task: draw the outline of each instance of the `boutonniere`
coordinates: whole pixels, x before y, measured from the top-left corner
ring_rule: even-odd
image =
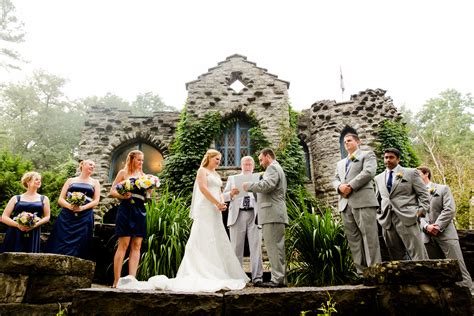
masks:
[[[265,172],[260,172],[259,175],[259,180],[262,180],[263,178],[263,176]]]
[[[402,172],[398,172],[396,175],[396,179],[402,179],[403,177],[403,173]]]
[[[434,187],[430,187],[429,190],[428,190],[431,195],[434,195],[436,191],[436,188]]]
[[[357,159],[355,155],[356,154],[352,154],[349,156],[349,160],[351,160],[353,162],[357,161]]]

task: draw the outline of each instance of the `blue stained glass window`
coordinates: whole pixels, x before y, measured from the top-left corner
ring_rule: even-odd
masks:
[[[250,126],[247,122],[237,121],[235,125],[231,127],[224,130],[223,134],[216,138],[216,149],[222,153],[222,159],[221,166],[235,166],[239,167],[240,163],[241,157],[246,156],[252,154],[250,142]]]

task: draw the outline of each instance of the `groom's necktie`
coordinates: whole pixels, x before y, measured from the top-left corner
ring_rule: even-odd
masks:
[[[348,169],[348,168],[350,164],[351,160],[348,158],[347,158],[345,166],[345,170],[347,173]]]
[[[387,184],[386,184],[388,192],[390,193],[392,188],[392,187],[393,171],[394,170],[390,170],[389,172],[388,181],[387,179]]]

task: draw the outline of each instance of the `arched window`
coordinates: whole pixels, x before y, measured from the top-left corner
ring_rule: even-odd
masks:
[[[111,183],[114,180],[119,170],[124,168],[127,156],[130,151],[135,150],[139,150],[143,152],[145,158],[143,166],[143,171],[148,174],[156,174],[162,170],[163,166],[163,157],[161,153],[155,148],[145,143],[137,142],[132,144],[120,147],[115,152],[112,157],[112,161],[111,166],[109,173],[109,179]]]
[[[344,138],[346,134],[350,133],[358,135],[355,129],[351,127],[347,126],[342,130],[340,137],[340,145],[341,159],[345,158],[347,155],[347,151],[345,150],[344,143]]]
[[[221,166],[240,166],[240,161],[243,156],[251,155],[252,153],[250,142],[250,133],[249,131],[251,127],[247,122],[241,121],[237,121],[234,126],[231,127],[224,130],[223,134],[218,137],[215,142],[216,144],[216,149],[222,153],[222,157]]]

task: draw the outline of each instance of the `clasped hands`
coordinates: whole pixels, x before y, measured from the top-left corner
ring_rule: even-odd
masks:
[[[353,189],[352,188],[349,184],[343,184],[339,185],[338,189],[342,197],[347,198],[348,198],[351,193]]]
[[[428,224],[425,229],[425,231],[429,233],[429,234],[433,236],[437,236],[440,231],[439,225],[437,224]]]

